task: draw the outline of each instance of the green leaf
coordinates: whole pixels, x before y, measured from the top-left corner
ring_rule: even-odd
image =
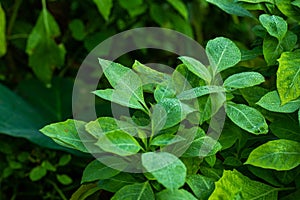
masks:
[[[276,6],[284,15],[288,17],[293,18],[298,21],[300,20],[299,13],[299,9],[291,4],[292,0],[275,0]]]
[[[5,13],[1,5],[1,2],[0,5],[0,45],[1,43],[0,48],[0,57],[1,57],[6,54],[7,49],[6,40],[6,18]]]
[[[93,1],[96,5],[98,9],[98,10],[105,20],[108,21],[111,10],[113,6],[113,0],[93,0]]]
[[[51,164],[48,160],[46,160],[42,162],[41,166],[46,169],[46,170],[55,172],[56,171],[56,167]]]
[[[73,19],[69,24],[69,26],[68,24],[70,31],[71,29],[72,37],[75,39],[79,41],[82,41],[86,35],[85,28],[83,21],[79,19]]]
[[[259,168],[260,167],[256,167],[249,165],[248,167],[249,171],[255,175],[256,176],[262,179],[275,186],[283,187],[281,186],[283,185],[279,182],[274,173],[274,170]]]
[[[226,157],[223,163],[225,165],[236,167],[242,166],[243,163],[236,157],[232,156],[227,156],[229,157]]]
[[[74,120],[68,119],[67,121],[61,122],[51,124],[44,127],[40,130],[43,134],[51,138],[57,143],[61,145],[66,147],[75,149],[84,152],[89,152],[85,145],[92,144],[93,144],[97,141],[85,132],[85,122]]]
[[[170,134],[161,134],[163,135],[156,136],[150,143],[150,145],[157,146],[164,146],[176,143],[177,142],[183,141],[185,139],[183,138],[182,137]]]
[[[268,3],[273,4],[274,2],[274,0],[237,0],[240,2],[255,3],[253,4],[264,3]]]
[[[278,61],[279,61],[279,67],[277,73],[277,88],[281,101],[282,105],[283,105],[293,100],[297,99],[300,95],[300,50],[296,50],[298,51],[291,52],[287,52],[283,53]]]
[[[72,183],[74,181],[69,176],[65,174],[60,174],[62,175],[58,174],[57,173],[56,177],[59,182],[64,185],[68,185]]]
[[[183,189],[177,190],[179,189],[173,190],[166,189],[162,191],[161,191],[158,193],[156,195],[157,200],[198,200],[192,194],[187,191]]]
[[[242,131],[241,130],[241,129],[236,126],[232,123],[228,122],[227,121],[224,125],[222,132],[218,140],[222,147],[222,151],[223,150],[227,149],[234,145],[239,138],[241,138]]]
[[[173,89],[173,86],[171,82],[166,83],[168,84],[157,85],[157,86],[154,92],[154,97],[157,102],[159,102],[163,100],[165,98],[174,98],[176,95],[176,91],[177,90]]]
[[[184,91],[181,93],[177,95],[177,98],[181,100],[187,100],[192,99],[214,93],[225,93],[225,90],[223,86],[201,86],[199,87],[193,88],[189,90]]]
[[[40,166],[36,166],[38,167],[35,167],[30,171],[29,176],[30,180],[33,181],[37,181],[44,177],[47,173],[47,171],[44,167]]]
[[[125,67],[120,64],[110,61],[102,59],[99,58],[99,62],[102,67],[104,73],[106,77],[112,86],[117,92],[118,90],[117,94],[121,94],[127,93],[129,94],[122,98],[125,98],[123,99],[129,102],[132,98],[139,102],[140,103],[145,107],[147,107],[144,101],[143,92],[143,85],[141,80],[137,74],[135,73],[130,69]],[[119,97],[118,95],[116,96]]]
[[[186,20],[188,20],[188,15],[189,13],[187,8],[185,4],[180,0],[167,0],[170,5],[173,6],[174,9],[177,10],[180,15]]]
[[[215,190],[209,198],[209,200],[222,199],[260,199],[277,200],[278,193],[277,189],[270,186],[250,179],[239,172],[235,170],[231,171],[225,170],[222,177],[215,184]]]
[[[147,10],[147,7],[144,3],[143,5],[143,0],[118,0],[121,7],[127,10],[131,18],[133,18],[143,13]]]
[[[65,48],[64,48],[63,44],[57,44],[54,39],[60,35],[59,27],[54,18],[47,10],[46,8],[43,8],[38,19],[36,24],[29,36],[27,41],[26,52],[29,57],[29,65],[33,70],[39,79],[48,84],[50,83],[52,77],[53,71],[56,67],[60,67],[64,64],[64,60],[66,52]]]
[[[71,155],[64,155],[62,156],[61,156],[57,165],[60,166],[64,166],[68,164],[71,160],[72,159]]]
[[[191,189],[195,195],[199,200],[203,200],[208,199],[208,198],[213,191],[215,187],[214,185],[214,181],[213,180],[209,178],[199,174],[197,174],[193,175],[187,176],[186,182]]]
[[[97,160],[94,160],[87,165],[83,172],[81,183],[81,184],[83,183],[90,182],[98,180],[107,179],[112,177],[120,173],[120,171],[112,168],[104,164]],[[125,165],[124,167],[126,167]]]
[[[287,22],[281,17],[274,15],[263,14],[259,16],[259,20],[264,28],[265,28],[270,35],[277,38],[280,42],[283,39],[287,31]]]
[[[111,200],[155,200],[154,194],[152,189],[149,183],[147,182],[143,182],[145,183],[137,183],[130,185],[125,186],[115,193]]]
[[[219,142],[215,140],[210,137],[205,135],[206,136],[201,136],[201,137],[194,140],[186,151],[184,152],[183,157],[204,157],[214,155],[220,150],[222,149],[222,147]]]
[[[137,153],[138,153],[141,148],[141,147],[137,141],[131,135],[124,131],[120,130],[116,130],[107,133],[104,135],[99,136],[98,140],[95,144],[105,151],[108,152],[116,154],[122,156],[126,156],[133,155]]]
[[[116,192],[122,188],[122,187],[127,186],[136,183],[140,182],[139,181],[139,180],[134,178],[131,174],[127,173],[123,173],[121,172],[115,176],[108,179],[100,180],[98,183],[98,187],[101,189],[111,192]]]
[[[234,1],[232,0],[205,0],[208,2],[213,4],[217,6],[224,11],[229,14],[234,15],[240,16],[249,17],[253,18],[253,15],[248,11],[244,8],[242,7]]]
[[[206,52],[208,56],[211,65],[216,72],[220,72],[231,67],[232,67],[238,63],[241,59],[241,53],[238,47],[230,40],[226,38],[222,37],[218,37],[208,42],[206,48]]]
[[[300,108],[300,99],[294,100],[291,101],[283,105],[281,105],[280,97],[279,96],[277,91],[272,91],[263,96],[257,103],[257,104],[267,110],[274,112],[286,113],[290,113],[294,112]]]
[[[210,83],[212,78],[210,73],[209,71],[202,63],[195,59],[190,57],[184,56],[179,57],[179,58],[183,63],[189,70],[200,78],[204,80],[208,83]]]
[[[236,104],[232,102],[228,102],[226,105],[226,113],[229,118],[237,125],[241,128],[247,131],[256,135],[263,134],[267,134],[268,132],[268,126],[262,114],[254,108],[247,106],[243,104]]]
[[[149,152],[147,153],[143,153],[142,156],[142,163],[146,170],[152,174],[156,179],[156,180],[167,188],[173,190],[173,189],[177,189],[184,185],[186,176],[186,168],[184,164],[175,156],[169,153],[165,152]]]
[[[298,119],[299,125],[300,127],[300,110],[299,108],[298,115]]]
[[[237,73],[230,76],[224,81],[223,85],[226,89],[227,91],[231,91],[236,89],[247,88],[245,87],[250,87],[261,84],[262,83],[266,80],[264,78],[260,73],[254,72],[244,72],[240,73]]]
[[[283,139],[279,139],[279,140],[270,141],[254,149],[250,154],[245,164],[248,164],[263,168],[279,170],[279,171],[292,169],[296,167],[300,164],[300,143],[295,141]]]

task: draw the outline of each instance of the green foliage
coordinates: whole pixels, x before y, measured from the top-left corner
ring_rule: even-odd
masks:
[[[6,16],[4,11],[0,3],[0,30],[1,30],[0,33],[0,45],[1,43],[0,50],[0,57],[1,57],[6,54],[6,47],[7,49],[6,44],[6,37],[5,33],[6,29]]]

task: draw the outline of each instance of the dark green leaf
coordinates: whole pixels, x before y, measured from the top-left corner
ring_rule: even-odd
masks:
[[[135,179],[133,176],[128,173],[123,173],[121,172],[115,176],[108,179],[100,180],[98,183],[98,187],[101,189],[103,189],[110,192],[116,192],[123,187],[127,185],[130,185],[139,182],[139,180]]]
[[[83,21],[79,19],[76,19],[72,20],[69,24],[69,28],[71,31],[73,38],[79,41],[82,41],[86,35],[85,28]]]
[[[193,175],[187,176],[186,182],[188,185],[192,190],[195,195],[199,200],[203,200],[208,199],[208,198],[213,191],[214,189],[214,181],[211,179],[207,177],[203,176],[199,174],[197,174]]]
[[[44,177],[47,173],[47,170],[44,168],[40,166],[38,166],[34,168],[30,171],[29,176],[30,180],[33,181],[37,181]]]
[[[231,90],[243,88],[250,87],[261,84],[262,83],[266,80],[264,78],[260,73],[254,72],[243,72],[241,73],[237,73],[228,77],[224,82],[223,85],[226,89],[227,90],[231,91]]]
[[[173,190],[166,189],[156,194],[156,196],[157,200],[198,200],[192,194],[187,191],[183,189],[177,190],[179,189]]]
[[[152,189],[149,183],[147,182],[143,183],[137,183],[130,185],[125,186],[115,193],[111,200],[155,200],[154,194]]]
[[[98,10],[106,21],[108,21],[111,10],[113,6],[113,0],[93,0],[93,1],[96,5],[98,9]]]

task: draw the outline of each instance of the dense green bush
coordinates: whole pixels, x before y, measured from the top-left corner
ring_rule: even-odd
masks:
[[[136,0],[52,1],[17,0],[0,2],[0,130],[1,136],[0,199],[110,199],[278,199],[298,199],[300,184],[300,71],[299,28],[300,4],[298,0],[180,0],[150,1]],[[131,52],[113,61],[98,58],[105,76],[99,83],[99,90],[92,91],[97,97],[97,112],[102,114],[97,120],[84,122],[72,119],[72,90],[74,79],[82,61],[89,52],[104,39],[122,31],[144,26],[158,26],[178,31],[194,39],[204,47],[210,63],[204,63],[187,56],[178,57],[163,51],[144,50]],[[114,117],[109,109],[110,101],[129,108],[131,116]],[[227,112],[220,139],[207,131],[218,132],[218,127],[210,127],[218,113]],[[169,65],[175,70],[171,73],[156,71],[140,63],[161,63]],[[94,156],[115,166],[106,165],[89,155],[90,150],[94,151]],[[83,141],[78,131],[84,132],[87,140]],[[146,85],[145,79],[151,80],[152,85]],[[220,82],[219,73],[225,82]],[[90,143],[89,148],[84,145]]]

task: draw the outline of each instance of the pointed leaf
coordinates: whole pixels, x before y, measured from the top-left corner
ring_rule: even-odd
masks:
[[[279,41],[283,39],[287,31],[287,22],[281,17],[274,15],[263,14],[259,16],[259,19],[262,25],[267,31],[271,36],[276,37]]]
[[[193,88],[189,90],[184,91],[176,96],[178,97],[177,98],[181,100],[187,100],[192,99],[203,96],[208,94],[217,93],[225,93],[225,90],[223,86],[202,86],[194,88]]]
[[[254,72],[241,72],[243,73],[238,73],[230,76],[224,81],[223,85],[226,89],[227,90],[231,91],[231,90],[243,88],[250,87],[261,84],[262,83],[266,80],[264,78],[260,73]]]
[[[189,13],[187,8],[185,4],[180,0],[167,0],[170,5],[172,5],[175,10],[177,10],[180,15],[182,15],[182,17],[186,20],[188,20],[188,13]]]
[[[113,0],[93,0],[93,1],[96,5],[98,9],[98,10],[106,21],[108,21],[111,10],[111,9],[113,6]]]
[[[220,72],[231,67],[232,67],[238,63],[241,59],[241,53],[238,47],[230,40],[226,38],[222,37],[218,37],[208,42],[206,48],[206,52],[208,56],[211,65],[216,72]]]
[[[267,134],[268,132],[268,126],[263,115],[260,112],[253,108],[245,105],[243,104],[236,104],[232,102],[228,102],[226,105],[226,113],[229,118],[237,125],[243,129],[247,131],[256,135],[263,134]]]
[[[188,185],[192,190],[196,197],[201,200],[208,199],[208,198],[213,191],[215,187],[214,185],[214,181],[211,179],[207,177],[203,176],[199,174],[196,174],[188,176],[186,182]]]
[[[295,141],[283,139],[279,139],[279,140],[270,141],[258,147],[251,152],[245,164],[248,164],[263,168],[273,169],[278,170],[288,170],[292,169],[296,167],[300,164],[300,143]]]
[[[287,118],[288,119],[282,118],[284,119],[278,119],[274,121],[270,124],[270,128],[273,134],[279,138],[281,139],[285,139],[292,140],[300,142],[300,126],[299,126],[297,121],[293,119]]]
[[[146,153],[142,154],[142,163],[146,170],[152,174],[156,179],[156,180],[167,188],[170,189],[177,189],[184,185],[186,176],[186,168],[184,164],[175,156],[169,153],[165,152],[148,152],[150,153]]]
[[[201,136],[201,137],[194,140],[190,145],[183,155],[183,157],[204,157],[214,155],[220,150],[222,149],[222,147],[219,142],[215,140],[210,137],[205,135],[206,136]]]
[[[176,143],[177,142],[183,141],[185,139],[181,137],[176,135],[168,134],[163,134],[161,135],[160,135],[156,137],[151,141],[150,145],[157,146],[164,146]]]
[[[6,42],[6,18],[5,13],[1,5],[1,2],[0,5],[0,45],[1,43],[0,48],[0,57],[1,57],[6,54],[7,49]]]
[[[183,189],[178,190],[172,190],[166,189],[156,194],[156,196],[157,200],[198,200],[192,194],[187,191]]]
[[[122,188],[117,192],[114,195],[111,199],[112,200],[155,200],[154,194],[152,189],[149,183],[147,182],[143,183],[137,183],[130,185],[125,186]]]
[[[278,61],[279,61],[279,67],[277,73],[277,88],[282,104],[282,105],[287,103],[298,98],[300,95],[300,50],[296,50],[298,51],[291,52],[287,52],[283,53]]]

